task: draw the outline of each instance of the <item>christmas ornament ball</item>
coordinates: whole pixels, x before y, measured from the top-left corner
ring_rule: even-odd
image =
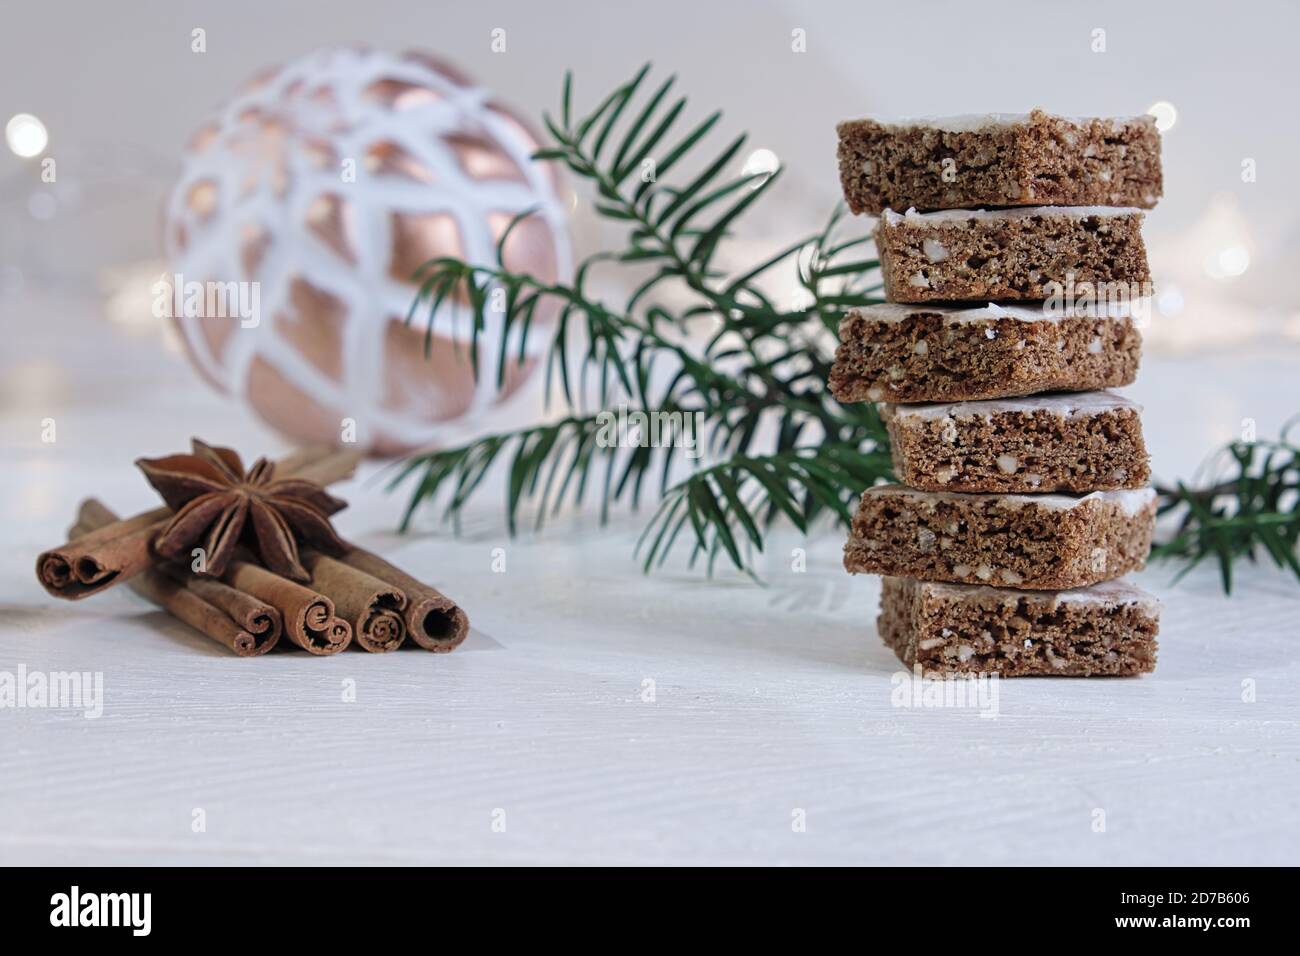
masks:
[[[480,338],[477,377],[467,348],[471,319],[463,298],[442,303],[426,355],[426,307],[406,322],[417,288],[411,276],[426,260],[450,254],[480,265],[495,265],[497,243],[518,213],[534,210],[511,230],[503,253],[506,267],[552,282],[565,278],[572,266],[563,191],[552,166],[531,161],[538,141],[523,123],[459,73],[424,53],[397,55],[348,48],[322,50],[254,79],[201,127],[192,139],[164,212],[164,243],[172,272],[171,313],[197,370],[219,389],[244,398],[264,421],[302,443],[357,444],[379,455],[455,441],[517,393],[546,350],[559,307],[538,310],[523,362],[512,363],[499,389],[496,362],[502,330],[489,320]]]

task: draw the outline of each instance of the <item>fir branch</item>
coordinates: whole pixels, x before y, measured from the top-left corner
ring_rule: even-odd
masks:
[[[1293,419],[1284,426],[1278,441],[1233,442],[1223,447],[1210,461],[1211,479],[1205,487],[1192,488],[1179,481],[1172,487],[1156,487],[1160,496],[1160,515],[1174,514],[1180,518],[1172,535],[1153,549],[1152,558],[1182,561],[1176,581],[1209,557],[1218,563],[1224,593],[1232,593],[1235,564],[1240,560],[1257,561],[1260,551],[1268,555],[1277,566],[1288,569],[1300,580],[1300,560],[1297,556],[1297,543],[1300,539],[1300,448],[1289,440],[1288,432],[1298,419]]]
[[[651,328],[660,321],[684,332],[694,319],[721,323],[713,342],[720,348],[730,333],[739,337],[754,360],[758,341],[784,338],[791,327],[805,326],[811,315],[833,330],[834,318],[847,307],[879,301],[879,283],[863,281],[878,268],[875,260],[842,261],[840,255],[867,242],[866,236],[832,245],[843,211],[838,209],[822,232],[792,244],[738,276],[723,280],[713,268],[713,259],[730,226],[778,180],[780,172],[725,179],[723,174],[747,138],[737,137],[683,188],[670,185],[660,178],[692,153],[720,117],[715,113],[673,145],[632,191],[624,183],[663,141],[686,104],[684,97],[673,104],[640,143],[636,137],[649,123],[675,78],[670,78],[651,99],[627,132],[611,164],[600,163],[602,149],[615,123],[645,78],[648,66],[604,100],[592,114],[575,122],[571,118],[572,76],[566,75],[561,124],[547,115],[544,121],[556,143],[539,151],[535,158],[561,162],[595,187],[597,213],[628,228],[627,247],[590,256],[579,266],[573,285],[536,283],[506,271],[502,257],[509,229],[497,245],[498,269],[471,267],[452,256],[431,260],[416,273],[420,288],[407,320],[425,303],[429,337],[445,304],[461,291],[471,310],[470,351],[476,369],[479,340],[489,321],[502,325],[501,352],[496,361],[500,384],[508,359],[508,343],[517,329],[518,353],[523,356],[537,306],[548,296],[562,303],[560,328],[553,340],[550,368],[560,373],[566,403],[575,400],[566,355],[570,320],[585,318],[587,341],[598,348],[579,360],[597,363],[602,378],[620,372],[608,319],[614,311],[633,314],[668,280],[680,281],[702,301],[676,315],[651,304],[636,325]],[[651,266],[656,271],[638,287],[622,310],[609,310],[588,298],[583,288],[591,267],[610,262]],[[806,249],[811,264],[799,276],[811,299],[807,308],[779,310],[759,288],[759,280]],[[505,292],[502,312],[489,312],[489,293],[495,288]],[[713,212],[712,221],[699,221],[705,212]],[[617,375],[626,388],[630,375]]]
[[[756,457],[738,456],[699,471],[670,489],[638,542],[637,552],[644,555],[643,567],[647,572],[665,561],[683,527],[689,526],[696,536],[690,559],[692,566],[703,554],[710,574],[717,556],[724,552],[734,565],[754,577],[753,552],[763,551],[766,532],[777,518],[784,517],[806,534],[821,515],[829,512],[845,527],[850,523],[854,504],[861,492],[889,473],[890,461],[888,450],[863,451],[855,445],[836,442],[810,447],[798,447],[774,454]]]
[[[548,516],[557,512],[567,500],[575,505],[583,503],[592,476],[604,463],[605,473],[601,498],[602,516],[607,515],[609,505],[630,490],[634,505],[639,502],[642,480],[651,463],[651,455],[629,454],[616,483],[613,479],[618,447],[598,442],[599,420],[594,416],[570,416],[556,422],[486,437],[457,448],[433,452],[409,461],[389,483],[390,489],[413,477],[418,484],[402,520],[401,530],[407,530],[415,507],[442,496],[445,500],[443,518],[459,525],[462,511],[495,463],[508,460],[506,515],[508,529],[513,536],[517,531],[519,510],[527,503],[537,508],[534,530],[540,530]]]
[[[735,567],[753,571],[742,548],[761,548],[763,534],[782,515],[804,530],[823,513],[845,520],[853,494],[889,474],[887,444],[874,407],[838,405],[826,390],[836,326],[844,308],[879,301],[878,262],[860,254],[868,239],[838,236],[844,210],[837,209],[823,229],[729,276],[719,269],[720,253],[747,211],[766,196],[781,173],[730,176],[747,139],[742,134],[711,154],[702,147],[721,114],[683,128],[686,98],[673,98],[674,76],[646,95],[647,65],[584,116],[575,112],[572,76],[565,75],[559,118],[543,117],[552,140],[534,158],[563,164],[594,189],[596,213],[626,229],[623,246],[595,253],[580,262],[571,281],[547,281],[506,268],[503,250],[516,218],[498,244],[495,266],[444,256],[424,264],[416,275],[420,290],[407,321],[424,312],[429,342],[438,323],[470,322],[468,351],[477,370],[481,336],[491,322],[502,345],[494,358],[498,383],[527,352],[538,310],[545,302],[558,309],[559,320],[545,364],[548,401],[558,392],[568,410],[562,419],[415,457],[391,483],[415,482],[403,528],[421,503],[442,499],[444,518],[456,522],[495,464],[507,468],[506,523],[514,534],[522,506],[536,506],[538,526],[566,502],[580,506],[593,486],[604,520],[612,503],[625,499],[636,507],[648,473],[658,473],[662,520],[678,522],[671,534],[657,538],[645,566],[661,562],[684,524],[695,534],[695,553],[725,554]],[[598,440],[600,416],[586,411],[589,403],[604,409],[619,395],[646,414],[699,414],[704,420],[710,464],[674,484],[673,467],[684,459],[675,447],[618,449]],[[609,305],[587,291],[593,269],[629,267],[646,272],[622,305]],[[806,301],[779,307],[762,287],[782,267],[795,274]],[[687,305],[665,306],[661,295],[669,286],[686,292]],[[690,344],[700,329],[709,330],[704,346]],[[683,169],[693,170],[679,182],[666,177]]]

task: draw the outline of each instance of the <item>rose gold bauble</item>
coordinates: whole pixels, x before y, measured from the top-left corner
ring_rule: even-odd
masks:
[[[463,437],[479,417],[514,395],[542,356],[558,308],[538,309],[525,361],[509,366],[503,388],[497,389],[496,363],[501,331],[490,322],[481,339],[477,381],[467,345],[471,319],[463,301],[446,301],[437,317],[430,353],[425,356],[425,308],[408,327],[405,318],[416,293],[412,272],[430,258],[449,254],[482,265],[495,264],[497,242],[518,212],[537,210],[512,231],[503,256],[507,267],[551,282],[566,277],[571,265],[564,200],[552,166],[529,160],[539,143],[521,122],[447,66],[422,54],[393,55],[356,49],[326,49],[256,78],[194,135],[165,212],[165,242],[173,273],[183,284],[243,282],[247,301],[260,302],[258,324],[248,327],[213,306],[178,310],[175,318],[194,364],[218,389],[244,396],[263,420],[302,442],[341,443],[352,423],[358,443],[376,453],[393,453]]]

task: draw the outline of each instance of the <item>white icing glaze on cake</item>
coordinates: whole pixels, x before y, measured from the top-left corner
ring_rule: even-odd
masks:
[[[942,316],[945,324],[955,324],[996,320],[1005,318],[1028,322],[1058,322],[1063,318],[1131,319],[1135,316],[1134,302],[1107,299],[1101,303],[1101,310],[1095,301],[1083,307],[1075,306],[1067,309],[1062,306],[1055,306],[1049,311],[1050,302],[1029,306],[1012,306],[990,303],[984,306],[947,306],[924,304],[882,303],[861,307],[850,311],[874,321],[899,322],[916,315],[935,314]],[[1149,310],[1150,302],[1146,298],[1137,300],[1138,309]],[[1138,315],[1150,313],[1138,311]]]
[[[946,132],[971,132],[1027,124],[1030,120],[1030,113],[975,113],[938,117],[903,118],[884,120],[875,120],[878,124],[892,130],[911,128],[935,129]],[[1154,117],[1140,116],[1109,118],[1099,117],[1071,117],[1046,114],[1047,119],[1065,123],[1082,128],[1095,122],[1107,123],[1115,129],[1133,123],[1154,123]]]
[[[1004,494],[919,491],[896,483],[869,488],[864,495],[900,495],[921,501],[958,500],[981,500],[993,503],[995,507],[1013,509],[1035,507],[1050,511],[1068,511],[1090,502],[1117,503],[1127,516],[1137,515],[1156,500],[1155,488],[1128,489],[1096,491],[1080,496],[1060,494]]]
[[[1032,414],[1038,412],[1048,412],[1063,418],[1088,417],[1099,415],[1118,409],[1131,409],[1139,414],[1142,409],[1140,405],[1114,392],[1102,390],[1076,393],[1051,393],[1025,397],[975,401],[889,406],[889,414],[897,418],[909,417],[927,419],[984,417],[988,419],[995,415],[1010,413]]]
[[[1149,593],[1120,578],[1084,587],[1054,592],[1048,591],[1029,591],[981,585],[933,582],[919,582],[922,590],[937,597],[960,601],[975,601],[982,597],[992,597],[1004,603],[1014,603],[1022,599],[1046,602],[1054,608],[1060,603],[1084,603],[1111,606],[1137,605],[1153,613],[1158,613],[1162,606],[1160,601]]]
[[[1134,216],[1143,217],[1144,210],[1134,207],[1088,206],[1032,206],[988,210],[984,209],[968,210],[952,209],[921,213],[913,207],[900,214],[891,209],[884,209],[880,223],[888,228],[905,222],[909,225],[923,225],[974,220],[989,221],[1008,219],[1013,220],[1033,217],[1082,218],[1092,217],[1113,219]]]

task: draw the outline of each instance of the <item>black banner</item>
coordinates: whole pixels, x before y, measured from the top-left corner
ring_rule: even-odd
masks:
[[[75,934],[78,942],[240,942],[280,940],[331,945],[370,943],[394,933],[422,934],[434,945],[441,934],[488,930],[492,938],[519,929],[545,935],[603,930],[656,936],[674,925],[732,941],[781,929],[793,932],[851,932],[865,943],[878,932],[891,939],[898,932],[995,932],[1004,939],[1123,937],[1185,941],[1194,935],[1230,946],[1256,929],[1279,931],[1289,923],[1282,910],[1292,872],[1260,869],[726,869],[272,869],[52,869],[10,870],[0,902],[7,940],[55,941]]]

